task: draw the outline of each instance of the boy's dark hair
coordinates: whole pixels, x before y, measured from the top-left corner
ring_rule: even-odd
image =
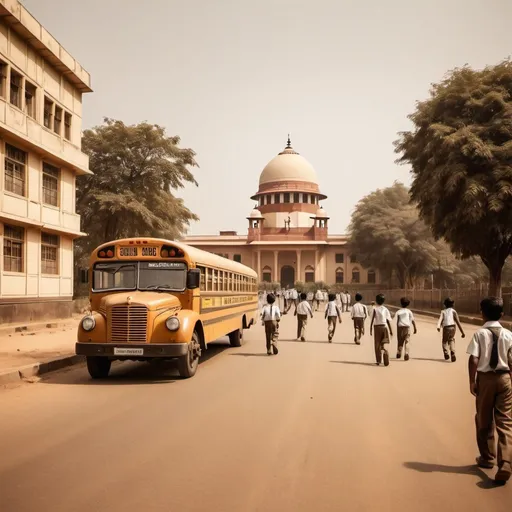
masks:
[[[481,301],[480,306],[481,311],[483,315],[487,320],[494,321],[498,321],[501,317],[503,313],[503,301],[501,298],[493,297],[486,297]]]
[[[269,304],[273,304],[275,302],[275,298],[274,294],[270,293],[267,296],[267,303]]]
[[[378,294],[376,297],[376,303],[379,305],[383,305],[385,301],[385,295],[383,294]]]
[[[355,296],[356,303],[357,302],[362,301],[363,299],[362,295],[359,293],[358,292]]]
[[[307,299],[307,294],[303,292],[300,295],[300,299],[303,301]]]
[[[336,295],[332,293],[329,293],[328,296],[328,300],[331,302],[336,300]]]
[[[454,306],[454,300],[449,297],[444,300],[444,305],[446,308],[450,308]]]
[[[405,308],[409,306],[410,304],[410,300],[408,298],[404,297],[402,297],[400,301],[402,307]]]

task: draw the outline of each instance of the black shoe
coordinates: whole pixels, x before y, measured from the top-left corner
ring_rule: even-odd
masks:
[[[380,365],[380,362],[378,362],[374,363],[378,366]]]
[[[456,362],[456,357],[455,353],[452,352],[451,355],[451,362]]]
[[[279,353],[278,349],[276,345],[273,345],[272,348],[273,354],[276,355]]]
[[[383,356],[384,364],[385,366],[389,366],[389,355],[386,353],[385,352]]]
[[[306,340],[303,336],[301,339],[302,342],[305,342]]]
[[[397,353],[396,358],[397,359],[401,359],[401,354]]]
[[[410,360],[409,359],[409,354],[405,354],[404,359],[406,361]]]
[[[445,360],[449,360],[450,358],[449,354],[448,353],[444,353],[444,358]]]
[[[505,467],[505,463],[501,468],[499,468],[495,476],[495,483],[498,485],[505,485],[507,481],[511,478],[512,474],[511,467],[510,469],[510,464],[507,464],[507,467]]]
[[[494,463],[492,461],[488,461],[484,459],[480,456],[479,455],[476,459],[476,464],[477,462],[478,467],[486,469],[491,469],[494,467]]]

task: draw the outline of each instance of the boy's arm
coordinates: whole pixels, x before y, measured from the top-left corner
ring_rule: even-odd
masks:
[[[472,395],[476,397],[477,393],[477,384],[476,380],[478,363],[479,363],[479,358],[475,356],[470,355],[468,362],[469,383],[470,387],[470,391]]]
[[[338,305],[336,303],[336,309],[339,321],[339,323],[342,323],[342,320],[341,311]]]
[[[454,319],[461,333],[462,338],[465,338],[465,334],[461,325],[459,319],[458,315],[456,311],[454,311]]]
[[[412,324],[414,328],[414,334],[417,334],[417,328],[414,318],[412,321]]]
[[[307,303],[309,311],[311,318],[313,318],[313,311],[310,305],[308,304],[310,303]]]
[[[375,310],[373,310],[371,323],[370,326],[370,335],[372,335],[372,331],[374,323],[375,314]]]
[[[437,329],[439,333],[440,330],[442,325],[443,319],[443,312],[441,312],[437,325]]]
[[[389,327],[390,336],[393,336],[393,333],[390,319],[387,319],[388,329]]]

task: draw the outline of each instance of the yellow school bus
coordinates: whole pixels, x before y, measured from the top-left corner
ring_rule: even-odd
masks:
[[[152,238],[129,238],[106,243],[98,247],[91,255],[89,273],[91,312],[81,320],[78,330],[77,354],[86,356],[88,370],[92,378],[107,378],[113,360],[151,361],[157,359],[176,359],[180,375],[185,378],[192,377],[196,372],[201,353],[210,342],[228,334],[232,346],[242,346],[243,331],[255,323],[257,315],[257,273],[241,264],[178,242]]]

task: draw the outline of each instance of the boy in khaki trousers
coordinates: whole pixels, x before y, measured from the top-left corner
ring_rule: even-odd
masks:
[[[267,294],[267,304],[262,309],[261,318],[265,328],[267,355],[278,355],[277,341],[279,330],[279,323],[281,316],[280,310],[278,305],[275,305],[275,296],[272,294]]]

